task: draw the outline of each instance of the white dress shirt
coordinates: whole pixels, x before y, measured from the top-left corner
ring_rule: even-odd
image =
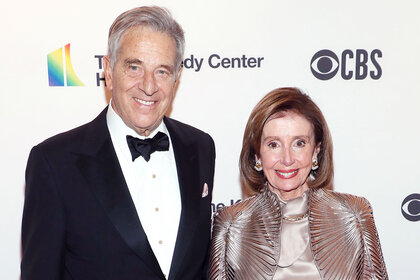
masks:
[[[122,169],[123,174],[143,228],[153,251],[159,263],[163,273],[167,276],[169,272],[176,240],[180,218],[181,208],[181,200],[176,165],[171,138],[163,121],[147,138],[151,138],[160,131],[168,135],[170,142],[169,151],[157,151],[152,154],[148,163],[140,155],[133,163],[131,154],[127,143],[126,136],[129,135],[142,139],[146,138],[138,134],[126,125],[113,109],[110,102],[107,113],[107,124],[115,151]]]

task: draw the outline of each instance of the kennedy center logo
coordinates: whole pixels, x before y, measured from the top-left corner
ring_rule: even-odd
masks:
[[[47,55],[48,69],[49,86],[85,86],[79,79],[76,74],[74,70],[71,62],[70,53],[70,43],[64,46],[64,57],[63,54],[63,48],[60,48],[52,52]]]

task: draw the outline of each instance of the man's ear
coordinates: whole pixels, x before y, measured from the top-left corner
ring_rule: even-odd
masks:
[[[104,56],[103,58],[104,72],[107,89],[108,88],[110,89],[108,90],[112,90],[112,69],[109,56]]]
[[[175,82],[176,84],[179,80],[183,67],[181,65],[178,70],[175,79],[176,77]]]

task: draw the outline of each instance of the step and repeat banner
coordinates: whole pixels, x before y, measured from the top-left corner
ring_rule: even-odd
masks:
[[[18,279],[21,253],[20,231],[24,194],[24,172],[30,148],[47,138],[92,120],[109,102],[110,95],[104,85],[102,57],[106,54],[108,28],[119,14],[133,7],[153,4],[167,7],[185,30],[186,44],[184,66],[170,116],[208,132],[215,140],[217,152],[213,210],[234,203],[242,198],[239,182],[238,161],[245,124],[254,105],[267,93],[276,87],[295,86],[309,94],[322,110],[330,127],[334,143],[335,190],[364,196],[371,202],[390,279],[419,279],[420,225],[420,124],[420,22],[418,1],[317,1],[311,0],[289,1],[196,1],[192,0],[164,1],[51,1],[26,1],[4,2],[0,11],[1,44],[0,61],[1,98],[0,107],[1,146],[0,247],[0,279]]]

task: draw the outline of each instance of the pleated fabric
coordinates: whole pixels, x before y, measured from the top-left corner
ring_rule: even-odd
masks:
[[[309,191],[309,226],[310,244],[314,260],[322,279],[350,279],[354,280],[377,279],[388,279],[370,204],[365,198],[318,189]],[[260,193],[232,206],[221,209],[215,214],[210,255],[209,274],[209,279],[239,279],[254,280],[273,279],[279,259],[280,251],[280,233],[282,225],[281,205],[275,194],[265,188]]]
[[[260,194],[247,199],[230,207],[221,209],[215,215],[212,235],[211,260],[209,267],[209,279],[247,279],[258,280],[269,279],[274,273],[276,269],[280,251],[280,245],[278,241],[280,237],[280,227],[282,222],[281,215],[281,205],[275,196],[269,191],[265,191]]]
[[[358,197],[351,195],[321,190],[313,191],[310,202],[309,224],[311,237],[311,244],[315,260],[323,279],[388,279],[386,271],[378,235],[374,222],[372,209],[369,202],[364,198]]]

